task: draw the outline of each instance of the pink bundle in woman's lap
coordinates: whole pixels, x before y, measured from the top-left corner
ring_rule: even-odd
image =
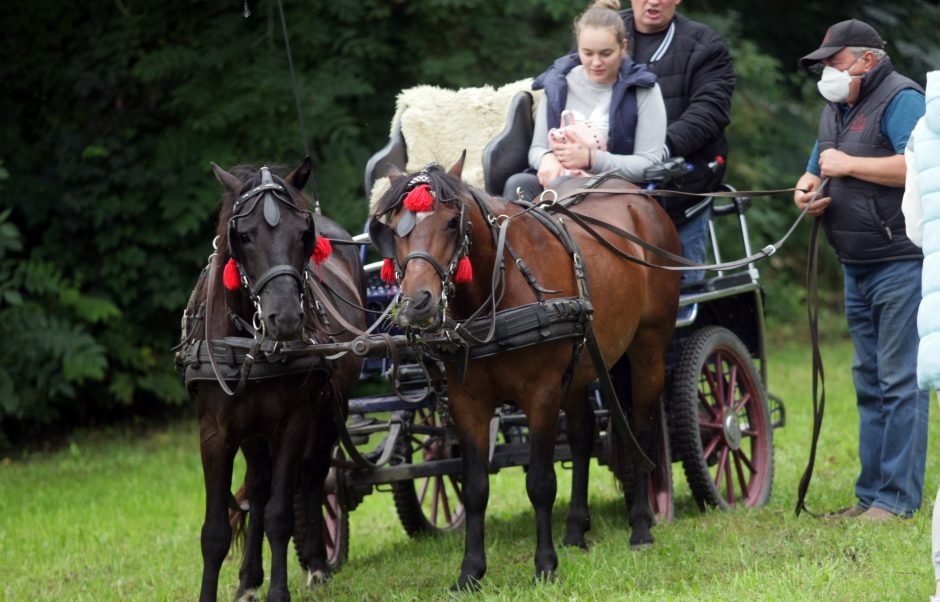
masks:
[[[572,112],[567,110],[562,112],[561,119],[561,127],[550,129],[548,135],[550,148],[554,151],[559,144],[580,144],[595,152],[606,150],[607,146],[606,136],[589,124],[582,122],[576,122]],[[590,175],[587,171],[579,169],[566,170],[565,175],[578,176]]]

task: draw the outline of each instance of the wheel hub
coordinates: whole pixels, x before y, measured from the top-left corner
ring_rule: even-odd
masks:
[[[742,439],[742,434],[737,415],[735,412],[729,412],[725,417],[723,421],[723,427],[724,437],[729,447],[733,450],[738,450],[740,447]]]

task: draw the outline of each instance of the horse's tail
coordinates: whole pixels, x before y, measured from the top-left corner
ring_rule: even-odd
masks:
[[[247,499],[246,487],[244,482],[236,493],[230,497],[229,504],[229,522],[232,532],[232,541],[229,552],[236,556],[240,552],[244,553],[247,534],[248,509],[244,505]]]

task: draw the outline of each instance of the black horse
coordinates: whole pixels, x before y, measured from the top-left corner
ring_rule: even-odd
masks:
[[[363,275],[360,260],[351,245],[336,245],[335,252],[327,239],[350,241],[350,235],[334,222],[307,210],[307,201],[301,191],[311,173],[310,158],[283,179],[267,169],[233,168],[232,174],[213,164],[214,171],[225,190],[222,199],[214,254],[192,296],[184,318],[183,348],[178,358],[187,387],[198,405],[201,451],[206,492],[206,511],[201,538],[204,566],[200,600],[216,600],[219,570],[233,540],[228,511],[235,505],[231,487],[234,456],[240,447],[247,462],[245,487],[251,513],[237,599],[254,599],[264,579],[262,539],[267,534],[272,554],[268,600],[288,600],[287,551],[296,512],[304,514],[304,541],[295,542],[302,564],[316,580],[329,577],[320,502],[333,448],[337,440],[335,413],[345,413],[346,400],[360,373],[361,359],[351,354],[333,360],[303,352],[312,343],[349,341],[365,327]]]

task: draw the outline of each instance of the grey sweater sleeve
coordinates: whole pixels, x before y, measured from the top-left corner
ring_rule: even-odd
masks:
[[[533,137],[528,154],[528,163],[533,169],[538,170],[540,165],[541,159],[545,154],[551,152],[548,143],[547,108],[547,99],[543,96],[536,109],[536,114],[533,133]],[[557,127],[556,123],[553,127]]]
[[[636,88],[638,112],[633,155],[618,155],[603,151],[597,151],[592,172],[596,173],[612,171],[632,182],[642,182],[644,170],[662,160],[666,137],[667,115],[660,87],[657,83],[651,88]]]

